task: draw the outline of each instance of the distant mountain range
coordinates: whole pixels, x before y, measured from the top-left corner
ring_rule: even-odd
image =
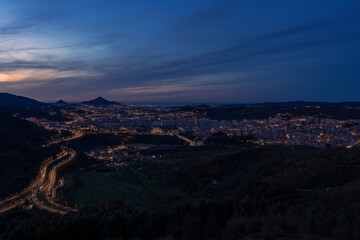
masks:
[[[297,101],[291,101],[287,102],[267,102],[256,104],[248,104],[251,106],[270,107],[285,106],[292,107],[296,107],[315,106],[338,106],[349,107],[353,107],[357,108],[360,107],[360,102],[315,102]],[[243,105],[246,106],[246,104]]]
[[[117,105],[121,105],[120,103],[113,101],[109,101],[101,97],[99,97],[93,100],[81,102],[81,104],[96,106],[102,106]]]
[[[201,109],[224,108],[248,107],[270,108],[283,107],[288,107],[292,108],[297,107],[301,108],[306,107],[337,107],[356,108],[360,108],[360,102],[316,102],[296,101],[291,101],[287,102],[275,102],[253,103],[249,103],[251,104],[246,103],[240,104],[242,103],[236,104],[191,104],[187,105],[174,107],[184,111],[188,110],[197,109]]]
[[[36,112],[44,110],[51,107],[63,107],[71,105],[74,105],[74,103],[68,103],[63,100],[60,100],[55,103],[50,104],[41,102],[30,98],[15,95],[7,93],[0,93],[0,113],[14,114],[18,112],[31,111],[36,111]],[[101,97],[88,101],[80,102],[83,104],[97,106],[120,105],[120,103],[113,101],[109,101]]]
[[[6,93],[0,93],[0,112],[14,112],[11,110],[18,109],[27,109],[40,110],[45,109],[49,107],[62,107],[72,105],[75,103],[68,103],[63,100],[60,100],[55,103],[50,104],[41,102],[33,99],[21,96],[17,96],[12,94]],[[212,105],[203,104],[187,105],[182,108],[192,108],[195,106],[198,108],[210,108],[218,106],[225,107],[234,107],[238,106],[253,107],[294,107],[317,106],[338,106],[354,108],[360,108],[360,102],[317,102],[295,101],[291,101],[287,102],[269,102],[249,104],[221,104],[223,105],[211,104]],[[115,101],[111,101],[107,100],[102,97],[98,97],[98,98],[88,101],[79,102],[82,104],[96,106],[120,105],[122,104]]]

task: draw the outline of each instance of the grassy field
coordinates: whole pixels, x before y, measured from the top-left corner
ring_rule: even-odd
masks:
[[[194,151],[194,148],[187,151],[169,156],[163,158],[140,163],[140,166],[132,166],[115,171],[104,172],[95,170],[88,171],[80,175],[77,180],[81,183],[80,187],[72,190],[69,195],[73,202],[77,203],[80,207],[100,205],[110,201],[116,202],[139,209],[165,208],[174,207],[180,204],[187,202],[191,204],[195,203],[198,199],[202,199],[207,197],[206,191],[210,188],[216,187],[211,185],[211,180],[187,175],[183,175],[184,170],[178,170],[184,161],[189,162],[193,159],[200,159],[207,160],[234,151],[221,149],[214,150]],[[194,185],[198,186],[196,190],[192,190]],[[136,169],[141,166],[141,170]]]
[[[129,169],[106,172],[98,172],[94,170],[85,173],[80,176],[79,179],[83,184],[81,187],[74,191],[73,195],[73,199],[79,206],[94,205],[98,205],[106,202],[113,201],[120,202],[126,205],[142,209],[150,209],[154,207],[167,207],[187,200],[179,190],[175,188],[170,188],[159,186],[156,181],[149,179],[149,178]]]

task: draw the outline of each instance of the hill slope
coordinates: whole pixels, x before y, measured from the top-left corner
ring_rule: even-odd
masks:
[[[27,185],[36,174],[41,163],[50,153],[46,153],[44,148],[43,150],[41,146],[53,133],[41,128],[27,121],[15,118],[8,115],[0,114],[0,193],[0,197],[22,188]]]
[[[64,120],[61,115],[59,106],[54,105],[52,106],[49,104],[43,103],[30,98],[19,96],[7,93],[0,93],[0,113],[15,115],[22,118],[33,117],[49,119],[54,120],[60,120],[60,119]],[[49,114],[51,110],[52,114]]]
[[[12,94],[6,93],[0,93],[0,108],[4,107],[19,108],[28,108],[41,109],[42,107],[46,107],[46,104],[43,103],[26,97],[18,96]]]

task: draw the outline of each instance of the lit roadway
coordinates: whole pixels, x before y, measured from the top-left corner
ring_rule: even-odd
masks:
[[[63,148],[62,152],[58,154],[55,158],[50,158],[44,161],[41,166],[37,177],[34,179],[30,185],[21,191],[12,195],[10,197],[0,201],[0,213],[5,212],[25,203],[25,200],[28,199],[32,203],[38,207],[42,209],[46,210],[50,212],[56,212],[62,214],[64,214],[69,211],[77,211],[77,210],[60,204],[55,202],[54,196],[51,194],[54,190],[56,182],[56,172],[58,168],[73,160],[76,154],[75,151],[65,148]]]
[[[189,143],[191,147],[192,146],[200,146],[204,144],[200,142],[196,142],[184,136],[177,134],[176,136],[184,141]]]
[[[76,211],[78,210],[73,208],[62,205],[56,202],[52,193],[54,192],[56,181],[56,170],[60,167],[71,161],[76,155],[75,151],[69,151],[68,156],[65,158],[57,162],[56,164],[52,165],[52,168],[48,172],[47,179],[41,185],[37,187],[33,193],[32,198],[32,202],[37,206],[50,212],[57,212],[61,214],[65,214],[67,210],[68,211]],[[42,201],[38,200],[42,197]]]
[[[51,145],[63,142],[68,141],[82,137],[84,134],[84,133],[77,131],[74,134],[74,135],[64,138],[57,140],[51,141],[46,145],[43,146],[51,146]]]

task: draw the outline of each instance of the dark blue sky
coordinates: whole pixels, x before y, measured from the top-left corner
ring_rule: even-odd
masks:
[[[324,101],[345,101],[360,100],[360,2],[356,0],[290,0],[90,0],[2,0],[0,4],[0,92],[8,92],[23,95],[45,101],[54,101],[60,99],[71,101],[90,99],[99,96],[126,102],[251,102],[301,100]]]

